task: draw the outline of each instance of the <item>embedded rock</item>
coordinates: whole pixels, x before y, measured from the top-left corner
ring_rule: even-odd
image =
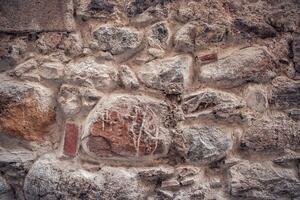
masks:
[[[3,133],[7,133],[14,136],[19,136],[29,140],[41,140],[42,136],[47,132],[47,126],[53,123],[55,119],[55,106],[53,92],[49,89],[41,85],[34,83],[25,83],[19,82],[4,78],[1,79],[0,94],[0,129]]]
[[[149,25],[155,23],[168,17],[168,9],[165,8],[161,6],[155,6],[157,7],[152,7],[148,9],[144,12],[138,15],[131,19],[131,23],[132,22],[137,26],[141,26],[141,27]]]
[[[141,49],[142,47],[143,34],[135,29],[134,28],[120,27],[109,25],[107,26],[102,26],[98,28],[93,32],[93,37],[95,38],[97,45],[96,43],[96,48],[103,51],[108,51],[114,55],[118,55],[124,53],[130,55],[132,55]]]
[[[114,1],[108,0],[78,0],[76,10],[76,14],[84,19],[93,18],[100,18],[108,17],[114,14],[116,5]]]
[[[138,175],[144,180],[150,181],[154,181],[163,180],[168,178],[172,176],[175,172],[174,168],[166,166],[156,166],[158,167],[154,167],[142,169],[138,172]]]
[[[137,179],[137,175],[131,171],[123,168],[103,167],[100,171],[92,173],[81,169],[77,169],[70,164],[70,163],[57,160],[53,155],[47,155],[35,162],[25,179],[24,186],[24,190],[26,199],[38,200],[41,199],[75,199],[73,200],[85,199],[142,199],[144,193],[143,188],[139,186]]]
[[[200,68],[199,78],[200,82],[210,84],[214,84],[222,88],[230,88],[239,86],[247,82],[265,83],[275,76],[275,74],[272,70],[273,63],[270,55],[263,48],[259,47],[250,47],[237,51],[236,51],[227,57],[221,59],[216,62],[205,65]]]
[[[300,81],[296,81],[288,78],[286,77],[281,76],[276,78],[272,81],[271,93],[269,99],[270,104],[277,108],[283,109],[298,108],[300,107]]]
[[[9,200],[14,198],[13,192],[12,192],[10,187],[7,183],[5,179],[1,176],[0,177],[0,199],[3,200]]]
[[[16,39],[8,43],[7,41],[5,42],[0,41],[0,72],[2,72],[11,69],[17,64],[19,63],[22,58],[23,58],[27,48],[27,45],[25,41],[20,39]]]
[[[59,62],[44,62],[46,63],[42,63],[39,69],[38,73],[40,76],[41,77],[45,79],[50,79],[57,80],[63,78],[64,68],[65,68],[64,64],[63,64]]]
[[[117,70],[112,66],[110,66],[103,64],[98,64],[95,59],[94,57],[85,57],[73,62],[69,63],[66,67],[64,72],[65,78],[69,83],[82,84],[81,86],[92,87],[93,87],[100,90],[111,90],[115,88],[116,88],[118,80]]]
[[[207,88],[185,96],[183,98],[182,110],[183,110],[187,119],[206,119],[219,120],[229,122],[236,122],[240,123],[245,121],[247,117],[242,110],[246,105],[245,101],[241,98],[233,94],[221,91]]]
[[[251,33],[258,36],[259,37],[263,38],[274,37],[276,36],[276,30],[271,26],[265,22],[263,21],[257,21],[252,19],[248,17],[243,17],[245,18],[239,18],[234,21],[234,23],[238,29],[246,33]]]
[[[30,59],[16,66],[11,74],[13,74],[13,75],[18,77],[25,76],[26,76],[27,72],[33,71],[32,70],[37,68],[38,64],[38,62],[34,59]]]
[[[252,85],[247,87],[244,93],[245,93],[245,99],[248,107],[259,112],[263,112],[264,111],[268,108],[268,104],[267,93],[263,88],[258,85]]]
[[[62,34],[58,32],[44,32],[39,34],[39,38],[36,41],[36,47],[39,51],[40,52],[44,54],[50,53],[56,51],[62,39]]]
[[[193,126],[189,127],[185,127],[183,130],[183,134],[186,139],[186,143],[188,150],[186,155],[188,160],[192,162],[209,163],[217,161],[225,157],[227,151],[231,146],[232,142],[230,138],[226,135],[227,133],[222,129],[218,127],[210,126]]]
[[[295,13],[290,12],[282,10],[283,11],[277,11],[273,12],[268,16],[267,20],[268,24],[269,24],[277,30],[275,31],[284,32],[293,32],[296,30],[297,26],[297,14]]]
[[[193,24],[191,23],[185,25],[178,30],[175,36],[174,41],[175,48],[179,51],[188,52],[193,52],[195,47],[196,28],[197,27]]]
[[[246,130],[242,138],[241,137],[241,142],[240,147],[244,150],[252,152],[268,153],[273,152],[282,152],[286,149],[292,149],[297,150],[300,146],[300,126],[294,121],[285,115],[280,113],[274,113],[270,116],[264,116],[259,119],[255,119],[249,126]]]
[[[128,17],[133,17],[137,15],[142,13],[152,6],[155,6],[159,4],[164,5],[164,4],[169,2],[171,0],[130,0],[127,4],[125,8],[126,12]]]
[[[119,73],[119,77],[121,81],[122,86],[126,89],[137,89],[139,87],[139,83],[137,78],[135,74],[128,66],[124,65],[122,65],[120,70]]]
[[[170,41],[171,35],[170,29],[169,28],[166,22],[158,22],[150,27],[147,33],[148,45],[153,48],[162,49],[166,49],[168,46]]]
[[[84,150],[95,158],[121,157],[141,157],[149,155],[155,155],[157,156],[166,154],[169,146],[170,140],[169,130],[164,127],[164,123],[168,114],[168,107],[165,103],[149,97],[129,95],[118,95],[114,94],[107,97],[103,97],[87,118],[83,138],[83,146]]]
[[[189,56],[176,56],[170,58],[155,60],[146,64],[139,69],[138,76],[139,78],[147,87],[155,89],[160,90],[167,94],[182,94],[189,81],[189,77],[188,77],[190,69],[192,65],[192,58]]]
[[[293,60],[295,64],[295,68],[297,72],[300,72],[300,33],[296,34],[295,32],[294,41],[293,39],[293,44],[292,48],[294,56],[293,54]]]
[[[70,33],[68,34],[63,36],[62,39],[61,44],[58,46],[62,49],[64,49],[64,50],[67,55],[74,56],[78,56],[82,54],[83,52],[83,42],[80,34],[78,33]]]
[[[229,173],[230,178],[229,183],[230,189],[230,193],[233,197],[241,199],[292,199],[296,199],[300,197],[300,182],[297,176],[295,171],[291,169],[277,168],[273,166],[271,162],[257,163],[249,163],[247,161],[236,165],[230,168]]]
[[[14,33],[19,32],[31,32],[54,31],[74,31],[73,8],[73,1],[69,0],[62,1],[58,0],[46,1],[48,0],[14,0],[12,1],[2,1],[0,6],[0,10],[6,12],[1,12],[0,19],[0,32],[10,32]]]
[[[78,88],[70,85],[62,85],[60,89],[58,101],[63,112],[65,116],[71,116],[76,114],[80,112],[81,108],[81,101],[79,97],[79,95]]]
[[[100,98],[101,98],[102,94],[97,91],[93,89],[84,87],[80,87],[72,85],[65,84],[61,86],[59,94],[58,101],[63,112],[65,116],[69,117],[74,116],[80,112],[81,111],[86,109],[89,110],[94,107]]]

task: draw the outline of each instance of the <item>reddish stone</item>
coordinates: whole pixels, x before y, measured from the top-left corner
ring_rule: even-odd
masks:
[[[77,152],[77,146],[79,130],[78,126],[76,124],[67,122],[65,126],[65,131],[64,148],[64,154],[68,156],[75,156]]]
[[[92,156],[98,157],[141,157],[151,155],[156,155],[158,156],[166,153],[169,135],[163,124],[165,117],[168,113],[167,106],[161,102],[153,99],[139,96],[114,95],[101,100],[88,119],[90,122],[86,130],[83,143],[83,149]]]
[[[203,64],[207,64],[211,62],[217,61],[218,59],[217,53],[209,53],[211,54],[200,55],[197,57],[201,62]]]

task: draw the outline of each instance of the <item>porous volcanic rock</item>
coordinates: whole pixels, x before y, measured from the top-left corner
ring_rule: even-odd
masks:
[[[53,93],[50,89],[36,83],[24,83],[16,81],[11,80],[1,77],[0,94],[0,128],[2,132],[15,136],[19,136],[29,140],[40,140],[45,133],[47,133],[47,126],[52,124],[55,120],[55,103]]]
[[[130,55],[131,55],[137,52],[141,47],[143,39],[143,34],[137,30],[133,28],[125,27],[121,27],[110,25],[106,25],[98,28],[93,32],[93,37],[95,38],[97,45],[96,43],[96,48],[103,51],[108,51],[112,54],[114,55],[118,55],[124,53]]]
[[[229,173],[229,180],[230,192],[233,197],[240,199],[244,199],[248,200],[253,199],[296,199],[300,197],[300,182],[297,177],[296,172],[292,169],[277,168],[273,166],[271,162],[257,163],[252,163],[245,161],[230,168]]]
[[[241,139],[240,147],[244,150],[252,152],[268,153],[275,152],[282,152],[286,149],[295,149],[293,150],[299,149],[300,145],[300,126],[294,121],[283,113],[272,113],[272,115],[265,115],[260,118],[255,119],[249,126],[245,131],[244,135]]]

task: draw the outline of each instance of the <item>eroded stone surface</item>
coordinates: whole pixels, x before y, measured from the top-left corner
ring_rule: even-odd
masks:
[[[194,51],[195,46],[196,28],[194,24],[190,23],[185,25],[178,30],[175,36],[174,42],[175,48],[179,51],[187,52],[191,52]]]
[[[102,26],[97,29],[93,32],[93,37],[96,39],[97,43],[97,49],[104,51],[108,51],[112,53],[114,55],[116,55],[124,53],[129,54],[133,54],[137,52],[140,48],[142,43],[143,38],[143,34],[135,29],[133,28],[124,27],[120,27],[109,25],[105,26]]]
[[[186,139],[187,147],[188,148],[187,155],[187,159],[193,162],[211,163],[225,157],[227,151],[231,146],[232,141],[224,130],[218,127],[210,126],[193,126],[189,127],[183,127],[183,133]]]
[[[135,74],[128,66],[124,65],[123,64],[120,68],[119,73],[119,77],[121,81],[122,86],[126,88],[124,89],[137,89],[139,86],[139,82]]]
[[[169,58],[163,59],[150,62],[141,67],[138,73],[139,79],[148,87],[155,89],[160,90],[168,94],[181,94],[189,82],[189,71],[192,64],[192,58],[189,56],[177,56]]]
[[[164,126],[164,122],[168,113],[168,109],[166,104],[158,100],[143,96],[123,95],[112,95],[102,98],[101,100],[87,118],[84,137],[84,149],[96,158],[107,157],[130,157],[165,154],[167,150],[170,140],[169,131]]]
[[[85,87],[78,87],[74,85],[63,84],[60,89],[58,100],[58,101],[63,112],[65,116],[70,117],[74,116],[79,113],[82,109],[85,110],[85,109],[89,110],[94,107],[100,98],[103,95],[94,89],[89,88]]]
[[[230,188],[230,192],[233,197],[245,199],[278,199],[299,198],[300,194],[300,182],[294,170],[290,169],[275,168],[270,162],[260,163],[249,163],[247,161],[236,165],[230,168],[229,172],[230,178],[229,182]]]
[[[93,173],[83,170],[77,169],[68,162],[65,163],[56,159],[53,155],[48,155],[38,160],[33,166],[26,177],[24,185],[25,197],[34,200],[45,199],[76,199],[74,200],[84,199],[142,199],[144,193],[143,188],[138,186],[137,175],[133,172],[124,168],[104,167],[100,171]]]
[[[86,57],[82,58],[77,61],[72,62],[67,65],[64,72],[65,78],[68,82],[77,84],[81,84],[81,86],[93,87],[100,90],[110,90],[116,88],[118,79],[117,72],[117,71],[113,66],[109,66],[104,64],[98,64],[95,59],[94,57]]]
[[[295,67],[296,71],[300,72],[300,33],[297,34],[296,32],[294,35],[293,45],[292,47],[294,56],[293,54],[293,60],[295,64]]]
[[[116,9],[116,3],[115,1],[103,0],[79,0],[77,1],[76,10],[76,14],[79,16],[83,17],[84,19],[91,18],[101,18],[108,17],[114,14],[114,13]]]
[[[183,101],[182,108],[188,119],[207,119],[220,120],[228,122],[238,122],[238,123],[246,121],[246,116],[242,110],[246,104],[244,100],[236,95],[221,91],[207,88],[188,95],[184,96]]]
[[[169,2],[169,0],[142,0],[144,1],[138,0],[129,0],[127,4],[125,9],[126,9],[127,16],[132,17],[142,13],[152,6],[156,6],[158,4],[164,5],[164,4]]]
[[[170,41],[171,35],[171,33],[167,23],[165,22],[158,22],[150,27],[147,33],[147,35],[148,45],[153,48],[164,49],[166,49],[168,46]]]
[[[47,126],[55,122],[55,118],[54,101],[53,92],[49,89],[41,85],[34,83],[24,83],[11,80],[3,78],[1,78],[0,95],[1,96],[0,101],[0,128],[3,133],[7,133],[14,136],[19,136],[31,140],[37,140],[41,139],[44,134],[47,133]]]
[[[244,92],[245,94],[245,99],[248,107],[255,110],[259,112],[263,112],[264,111],[268,108],[268,104],[267,93],[264,88],[263,88],[258,85],[250,85],[252,86],[248,86]]]
[[[199,77],[200,82],[211,84],[215,84],[220,87],[225,88],[230,88],[242,85],[243,83],[250,82],[262,83],[267,82],[276,75],[272,70],[273,63],[271,58],[269,54],[261,47],[250,47],[240,50],[236,51],[227,57],[219,60],[216,62],[202,66],[200,70]]]
[[[14,198],[14,196],[10,186],[7,183],[5,179],[1,176],[0,177],[0,199],[5,200],[15,199]]]
[[[7,42],[0,41],[0,72],[2,72],[11,69],[23,59],[21,58],[23,58],[27,48],[27,45],[25,41],[21,39],[16,39],[10,42],[10,43],[6,41]]]
[[[46,0],[14,0],[10,1],[1,1],[0,10],[1,10],[0,17],[0,32],[30,32],[53,31],[70,31],[74,30],[73,11],[73,1],[69,0],[63,1],[58,0],[54,0],[50,2]]]
[[[150,181],[154,181],[163,180],[168,178],[172,176],[175,172],[174,168],[169,166],[156,166],[158,167],[154,167],[142,169],[138,172],[138,175],[144,180]]]
[[[300,81],[296,81],[288,78],[286,77],[281,76],[276,78],[272,81],[271,93],[269,99],[269,103],[278,108],[285,109],[295,108],[299,108],[300,106]]]
[[[247,128],[241,140],[241,145],[240,143],[241,148],[248,151],[264,153],[277,152],[282,152],[286,149],[299,149],[300,139],[300,126],[294,121],[290,118],[283,114],[279,113],[272,113],[272,116],[264,116],[261,118],[255,119],[251,125]]]

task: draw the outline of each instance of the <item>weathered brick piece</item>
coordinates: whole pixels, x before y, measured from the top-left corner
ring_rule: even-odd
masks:
[[[64,149],[64,154],[68,156],[75,156],[77,152],[78,141],[79,129],[79,128],[75,123],[71,122],[67,122],[65,125],[65,131],[64,144],[63,151]]]
[[[73,12],[72,11],[73,4],[71,0],[50,0],[52,1],[44,0],[0,0],[0,32],[30,32],[53,31],[70,31],[74,30]]]

